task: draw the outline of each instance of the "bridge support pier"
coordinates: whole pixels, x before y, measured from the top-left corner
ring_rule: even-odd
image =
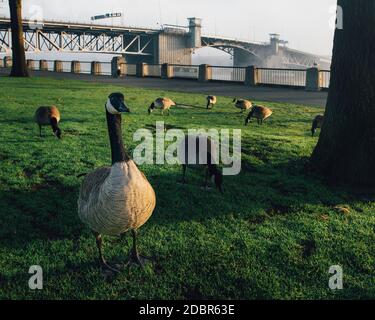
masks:
[[[48,71],[48,64],[46,60],[40,60],[39,63],[39,70],[42,71]]]
[[[94,75],[101,75],[102,71],[101,69],[101,65],[100,62],[96,61],[93,61],[91,64],[91,74]]]
[[[35,61],[31,59],[28,59],[27,62],[27,68],[30,70],[35,70]]]
[[[307,69],[306,74],[306,91],[320,91],[321,89],[321,79],[320,72],[319,68],[314,67],[314,68]]]
[[[13,63],[12,57],[8,56],[6,56],[5,58],[4,56],[3,63],[5,68],[10,68],[12,67],[12,63]]]
[[[199,66],[199,82],[207,82],[211,80],[212,80],[212,70],[211,66],[206,64],[203,64]]]
[[[116,78],[125,76],[126,74],[126,61],[124,57],[114,57],[111,62],[111,73],[112,77]]]
[[[245,81],[245,85],[248,86],[257,86],[259,81],[258,73],[258,69],[254,66],[249,66],[246,68]]]
[[[54,72],[63,72],[63,65],[62,61],[58,60],[55,60],[54,63]]]
[[[164,79],[169,79],[173,77],[173,71],[172,66],[171,66],[167,63],[163,63],[161,69],[161,78]]]
[[[78,74],[79,74],[81,70],[80,66],[80,62],[78,61],[72,61],[71,64],[71,73]]]

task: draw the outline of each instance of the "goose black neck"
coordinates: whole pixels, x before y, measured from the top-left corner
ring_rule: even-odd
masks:
[[[111,114],[107,111],[106,113],[108,128],[109,135],[111,147],[112,159],[112,165],[119,162],[126,162],[130,159],[126,152],[123,141],[122,137],[121,122],[121,115],[115,115]]]

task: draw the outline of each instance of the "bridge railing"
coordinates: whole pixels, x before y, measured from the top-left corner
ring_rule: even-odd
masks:
[[[160,64],[146,64],[144,70],[145,70],[144,75],[146,77],[161,77],[162,73],[162,65]]]
[[[241,82],[245,82],[246,74],[246,68],[240,67],[235,67],[215,66],[211,66],[211,80],[216,81],[222,81]]]
[[[317,91],[322,89],[327,90],[330,84],[330,71],[316,68],[304,69],[259,68],[253,66],[245,67],[232,67],[201,65],[153,64],[147,64],[143,63],[133,64],[121,62],[115,63],[115,59],[110,62],[86,61],[37,60],[27,60],[28,67],[32,70],[62,72],[79,74],[103,75],[117,77],[127,76],[148,77],[157,77],[167,79],[174,79],[178,78],[183,79],[198,80],[199,82],[220,81],[239,83],[243,83],[249,86],[279,86],[301,88]],[[12,61],[11,57],[4,57],[0,62],[0,67],[11,67]]]
[[[330,84],[330,71],[328,70],[320,70],[320,84],[321,88],[326,89],[328,89]]]
[[[125,70],[125,75],[136,76],[137,74],[137,65],[135,64],[125,64],[126,68],[125,67],[126,72]]]
[[[199,77],[199,66],[178,65],[171,65],[172,73],[172,78],[192,79],[198,79]]]
[[[291,69],[269,68],[257,68],[258,72],[258,83],[264,85],[292,86],[293,87],[306,87],[306,75],[307,71],[304,69]]]

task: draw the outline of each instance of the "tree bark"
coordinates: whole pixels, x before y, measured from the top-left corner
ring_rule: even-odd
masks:
[[[23,29],[22,22],[22,0],[9,0],[10,13],[11,21],[12,45],[12,56],[13,62],[10,77],[28,77],[29,73],[27,67],[25,54]]]
[[[324,121],[319,141],[312,155],[312,162],[331,182],[342,183],[349,183],[357,187],[375,187],[375,0],[338,0],[338,4],[343,10],[343,30],[336,29],[334,43],[331,73],[331,81]]]

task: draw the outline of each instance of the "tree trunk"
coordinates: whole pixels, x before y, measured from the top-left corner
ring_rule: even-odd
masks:
[[[12,45],[12,51],[13,61],[12,68],[10,76],[15,77],[28,77],[29,75],[26,62],[24,44],[24,38],[22,22],[22,0],[9,0],[10,13],[11,21]]]
[[[337,29],[335,33],[331,77],[331,81],[324,122],[319,141],[312,155],[312,162],[331,182],[348,183],[358,187],[375,187],[375,26],[375,0],[338,0],[338,4],[343,10],[343,30]]]

